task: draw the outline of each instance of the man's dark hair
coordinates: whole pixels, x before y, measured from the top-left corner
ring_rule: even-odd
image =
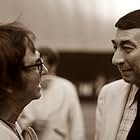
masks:
[[[58,65],[59,61],[59,53],[55,50],[51,49],[53,48],[47,47],[41,47],[39,50],[42,58],[45,58],[42,60],[46,61],[47,64],[51,67],[55,65],[56,67]]]
[[[33,33],[25,29],[21,24],[17,23],[9,23],[11,24],[1,25],[0,26],[0,88],[3,87],[7,86],[12,85],[18,81],[18,79],[17,79],[21,72],[21,69],[24,64],[23,59],[24,58],[27,46],[35,53],[35,49],[33,43],[33,39],[34,41],[35,37]]]
[[[136,28],[140,28],[140,10],[137,10],[133,11],[127,14],[121,18],[116,22],[115,27],[116,27],[123,30],[131,29]]]

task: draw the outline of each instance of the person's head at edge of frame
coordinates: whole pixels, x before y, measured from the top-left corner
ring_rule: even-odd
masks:
[[[114,54],[112,59],[112,63],[117,66],[122,77],[126,82],[137,85],[139,88],[140,86],[140,10],[136,10],[129,13],[122,17],[116,22],[115,26],[117,29],[115,37],[112,41],[112,42],[114,49]]]
[[[51,47],[45,46],[42,47],[42,46],[38,49],[41,55],[41,57],[43,60],[44,65],[46,66],[48,70],[47,74],[56,75],[57,67],[59,64],[60,57],[59,52],[55,49]],[[45,75],[46,75],[46,73],[42,73]]]
[[[35,49],[34,44],[35,35],[30,31],[25,28],[22,24],[15,22],[14,23],[4,24],[5,25],[0,25],[0,66],[1,64],[0,72],[0,101],[1,107],[5,107],[7,103],[12,105],[10,107],[15,105],[16,106],[24,108],[30,101],[34,99],[38,99],[40,96],[40,88],[41,88],[40,84],[41,74],[43,67],[42,61],[40,57],[40,53]]]

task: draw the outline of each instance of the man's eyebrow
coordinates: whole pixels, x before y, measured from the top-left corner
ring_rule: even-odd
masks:
[[[132,41],[128,40],[122,40],[120,43],[121,47],[122,46],[126,44],[129,44],[135,47],[136,48],[137,47]]]

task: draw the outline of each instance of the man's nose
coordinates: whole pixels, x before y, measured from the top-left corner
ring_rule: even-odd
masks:
[[[112,64],[116,65],[124,63],[124,54],[122,50],[118,48],[114,53],[112,60]]]

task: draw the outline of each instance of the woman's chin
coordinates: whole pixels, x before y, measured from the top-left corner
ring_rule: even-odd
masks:
[[[39,99],[41,96],[41,92],[39,91],[35,94],[35,98],[33,99]]]
[[[39,99],[41,96],[41,87],[39,86],[36,91],[34,95],[34,99]]]

